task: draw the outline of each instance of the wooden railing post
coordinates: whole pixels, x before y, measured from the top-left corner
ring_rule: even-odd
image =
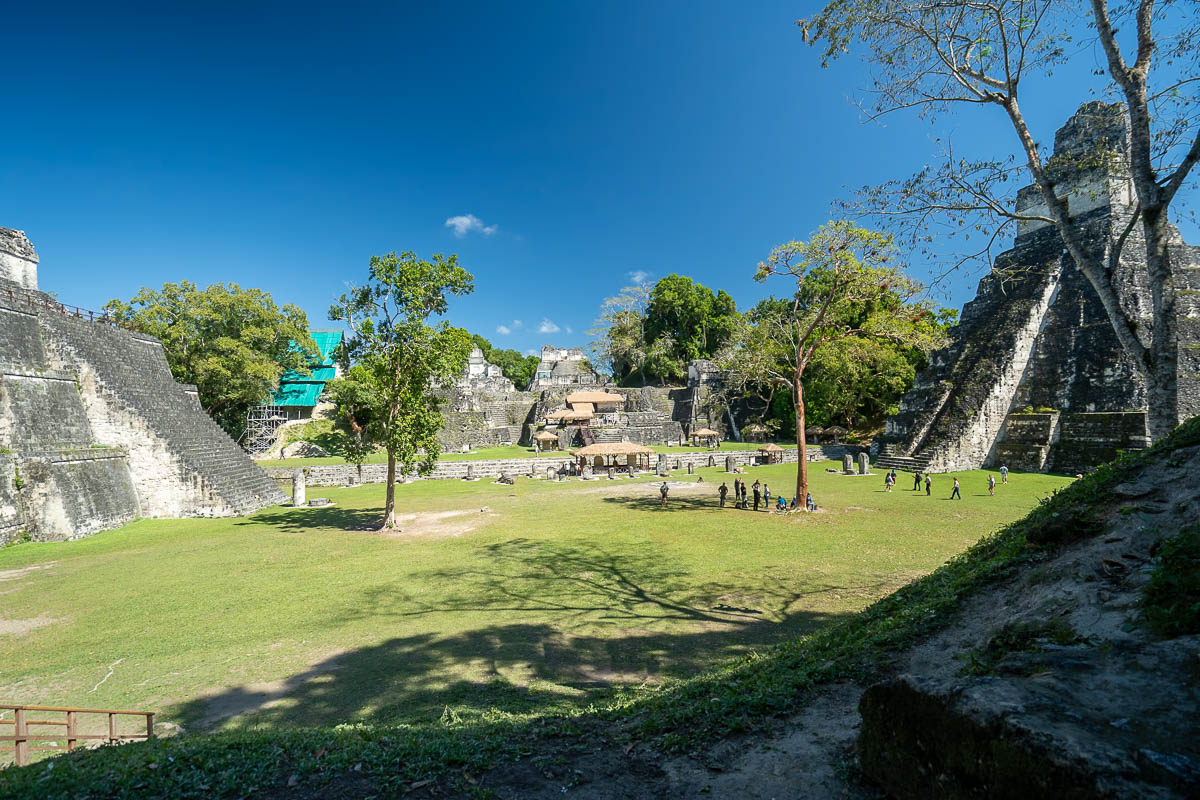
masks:
[[[29,747],[27,739],[23,738],[28,735],[27,726],[26,711],[22,708],[16,708],[15,713],[14,740],[15,758],[15,766],[23,766],[28,763],[29,753]]]
[[[77,744],[76,734],[77,730],[76,712],[72,711],[67,712],[67,749],[69,753],[74,750]]]
[[[115,718],[115,714],[110,712],[108,715],[108,744],[112,744],[116,741]]]
[[[154,713],[146,713],[146,733],[147,741],[154,736]]]

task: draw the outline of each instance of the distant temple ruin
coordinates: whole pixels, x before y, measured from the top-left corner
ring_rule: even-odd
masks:
[[[914,387],[902,400],[899,413],[888,419],[879,462],[882,466],[939,473],[1004,464],[1014,469],[1075,473],[1112,459],[1119,450],[1144,448],[1148,444],[1146,383],[1119,343],[1095,291],[1068,254],[1055,227],[1034,221],[1020,223],[1014,247],[996,258],[991,273],[981,280],[975,299],[967,303],[946,347],[932,354],[928,368],[917,375]],[[1058,189],[1069,202],[1074,222],[1097,253],[1108,253],[1128,223],[1135,203],[1127,170],[1128,122],[1123,106],[1093,102],[1086,104],[1056,133],[1053,164]],[[1187,245],[1173,230],[1172,260],[1177,291],[1178,363],[1178,402],[1181,419],[1200,413],[1200,248]],[[1142,316],[1149,330],[1150,298],[1140,229],[1134,226],[1112,278],[1123,306]],[[1017,211],[1045,214],[1041,191],[1032,185],[1018,192]]]
[[[440,441],[443,451],[517,444],[531,446],[540,433],[540,444],[564,449],[596,443],[627,442],[650,444],[684,440],[690,431],[709,426],[727,432],[733,427],[728,413],[711,413],[722,401],[709,390],[720,378],[711,362],[694,362],[689,371],[689,384],[684,387],[613,388],[612,379],[593,370],[581,349],[542,346],[540,362],[525,391],[520,391],[475,349],[462,376],[448,390]]]
[[[63,305],[37,288],[38,257],[24,233],[0,227],[0,544],[26,537],[36,540],[74,539],[127,523],[137,517],[224,516],[242,514],[286,500],[282,492],[201,409],[195,387],[177,384],[172,378],[161,343],[152,337],[113,326],[102,316]]]

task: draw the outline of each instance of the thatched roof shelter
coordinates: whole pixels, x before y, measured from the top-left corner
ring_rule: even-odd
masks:
[[[598,404],[625,403],[625,398],[623,395],[600,391],[582,391],[569,394],[566,398],[566,402],[572,406],[576,406],[581,403]]]
[[[604,456],[627,455],[650,455],[656,453],[653,449],[639,444],[628,442],[610,442],[593,444],[571,451],[574,456],[593,456],[600,455]]]
[[[774,443],[769,442],[758,447],[758,452],[764,454],[768,464],[782,463],[782,455],[785,449]]]
[[[534,434],[532,438],[536,448],[539,452],[544,449],[554,450],[559,448],[559,438],[556,434],[543,430]]]
[[[564,409],[549,413],[545,415],[545,419],[549,421],[574,421],[591,419],[595,416],[589,405],[586,410]]]
[[[720,436],[717,431],[707,428],[702,428],[692,432],[691,437],[708,438],[712,438]]]
[[[649,458],[657,453],[652,449],[639,444],[628,442],[609,442],[589,445],[572,451],[572,455],[578,459],[581,465],[590,464],[594,467],[643,465],[649,469]]]
[[[823,433],[827,435],[843,435],[849,432],[847,429],[840,426],[832,426],[823,430]]]

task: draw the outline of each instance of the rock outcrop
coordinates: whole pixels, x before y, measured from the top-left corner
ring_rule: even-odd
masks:
[[[966,601],[956,621],[909,653],[899,675],[868,688],[862,696],[858,754],[863,772],[894,798],[1002,798],[1063,797],[1096,798],[1200,797],[1200,634],[1158,635],[1146,624],[1146,590],[1165,539],[1195,528],[1200,515],[1200,495],[1193,479],[1200,467],[1200,436],[1159,460],[1149,461],[1087,504],[1061,510],[1028,533],[1029,543],[1053,553],[1040,564],[1029,565],[1008,580]]]

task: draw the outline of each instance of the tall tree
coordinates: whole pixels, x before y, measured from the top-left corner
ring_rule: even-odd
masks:
[[[371,257],[368,282],[342,295],[328,312],[331,320],[344,321],[351,332],[340,353],[348,368],[346,378],[332,383],[331,396],[345,404],[338,411],[350,422],[364,444],[384,447],[387,454],[387,480],[383,528],[395,528],[395,482],[398,464],[405,474],[415,469],[421,474],[430,474],[440,454],[437,436],[443,422],[440,410],[442,399],[435,389],[457,377],[465,368],[473,342],[470,334],[443,321],[435,326],[428,325],[429,317],[446,313],[449,295],[465,295],[473,291],[473,275],[458,265],[456,255],[435,254],[431,260],[420,259],[414,252]]]
[[[732,297],[722,290],[715,293],[707,287],[693,281],[690,277],[670,274],[657,282],[651,291],[646,313],[646,340],[651,345],[663,339],[669,339],[670,348],[659,347],[662,352],[654,372],[662,379],[682,377],[689,362],[694,359],[711,357],[728,339],[736,325],[737,309]]]
[[[975,161],[958,158],[949,147],[944,162],[905,180],[866,192],[865,211],[914,221],[923,236],[942,223],[955,227],[971,221],[994,239],[1005,225],[1021,221],[1054,224],[1071,256],[1097,293],[1119,342],[1149,386],[1149,433],[1154,440],[1164,437],[1179,421],[1176,387],[1177,346],[1175,265],[1171,261],[1169,212],[1200,156],[1200,15],[1195,0],[1126,0],[1110,8],[1107,0],[1079,3],[1056,0],[832,0],[819,14],[799,22],[807,40],[821,43],[825,64],[860,44],[871,71],[873,117],[909,108],[930,116],[956,107],[997,108],[1014,134],[1022,158]],[[1035,139],[1019,98],[1023,79],[1051,74],[1075,58],[1094,71],[1094,50],[1075,41],[1085,21],[1102,57],[1110,92],[1123,100],[1130,118],[1129,153],[1111,152],[1113,143],[1097,142],[1094,152],[1046,157]],[[1056,182],[1066,169],[1109,160],[1127,158],[1136,202],[1127,226],[1109,248],[1090,249],[1072,214],[1071,199]],[[1116,264],[1129,247],[1145,260],[1150,290],[1150,331],[1138,318],[1139,309],[1121,304],[1111,278]],[[1016,212],[1012,202],[1013,172],[1024,170],[1041,192],[1043,211]]]
[[[310,335],[306,313],[292,304],[276,306],[270,294],[258,289],[243,289],[236,284],[216,283],[202,290],[189,281],[164,284],[160,291],[144,287],[128,303],[114,298],[103,307],[116,320],[131,324],[161,341],[174,379],[197,386],[202,407],[231,436],[237,440],[244,429],[247,409],[269,399],[286,369],[309,375],[308,365],[320,355]]]
[[[589,348],[601,367],[607,369],[619,383],[624,383],[637,373],[642,384],[646,383],[647,345],[647,309],[650,299],[651,288],[649,284],[623,287],[618,294],[603,301],[600,320],[589,333],[593,338]]]
[[[757,320],[744,319],[733,341],[718,355],[718,363],[727,370],[734,385],[763,382],[789,390],[794,406],[798,460],[796,494],[802,501],[808,490],[805,432],[805,374],[815,355],[825,346],[854,339],[883,339],[926,351],[942,344],[943,335],[929,304],[917,300],[924,288],[905,275],[897,263],[892,237],[840,221],[824,224],[807,242],[791,241],[774,249],[766,261],[760,263],[754,277],[759,283],[773,277],[783,277],[796,285],[792,302],[769,305]]]

